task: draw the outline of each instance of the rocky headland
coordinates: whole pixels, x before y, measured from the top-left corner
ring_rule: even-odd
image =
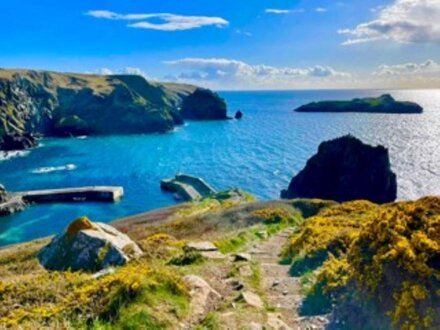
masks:
[[[130,75],[113,75],[107,76],[99,75],[73,74],[27,70],[0,70],[0,150],[13,150],[29,148],[36,144],[34,135],[65,137],[63,136],[94,135],[127,134],[166,132],[183,123],[183,119],[226,119],[227,108],[225,102],[216,93],[190,85],[169,83],[150,82],[140,76]]]
[[[423,112],[423,108],[418,104],[411,102],[406,102],[396,101],[390,94],[386,94],[379,97],[361,98],[357,98],[350,101],[328,101],[314,102],[301,106],[294,110],[297,112],[348,112],[371,113],[407,114],[415,114]]]

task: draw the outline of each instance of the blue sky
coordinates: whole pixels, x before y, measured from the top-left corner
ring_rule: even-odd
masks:
[[[265,89],[366,87],[371,88],[440,87],[440,0],[359,0],[355,1],[305,0],[124,0],[80,0],[72,1],[38,0],[0,0],[0,28],[3,33],[3,40],[0,44],[0,68],[28,68],[95,73],[113,73],[126,72],[142,74],[151,79],[168,80],[194,83],[220,89]]]

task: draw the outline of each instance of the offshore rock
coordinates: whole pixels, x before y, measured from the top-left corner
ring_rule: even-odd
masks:
[[[287,190],[281,192],[281,198],[317,198],[341,202],[362,199],[378,203],[392,202],[396,199],[397,191],[396,175],[391,171],[388,150],[382,146],[374,147],[366,144],[354,137],[350,135],[321,143],[318,149],[318,153],[309,159],[304,169],[293,178]]]

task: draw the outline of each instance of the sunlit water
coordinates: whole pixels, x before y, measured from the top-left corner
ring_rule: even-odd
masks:
[[[227,99],[231,113],[239,108],[245,113],[242,121],[191,122],[169,134],[101,137],[82,139],[45,139],[39,148],[0,161],[0,181],[10,190],[23,190],[94,185],[119,185],[125,188],[125,197],[120,203],[114,204],[95,203],[38,205],[11,216],[0,218],[0,245],[15,243],[60,232],[76,216],[87,215],[94,220],[106,221],[176,203],[172,196],[161,191],[159,185],[160,180],[172,176],[179,171],[203,177],[215,187],[220,190],[238,186],[263,199],[277,198],[281,189],[287,187],[291,177],[303,167],[307,159],[314,154],[321,141],[350,133],[371,144],[382,144],[389,147],[393,169],[398,175],[398,194],[400,199],[412,199],[426,195],[440,194],[440,90],[420,91],[390,91],[398,99],[419,102],[425,109],[425,113],[416,115],[295,113],[292,109],[307,102],[328,99],[349,99],[356,97],[381,95],[384,91],[308,91],[286,92],[224,92],[220,94]]]

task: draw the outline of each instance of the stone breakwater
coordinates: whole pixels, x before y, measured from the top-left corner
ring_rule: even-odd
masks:
[[[3,196],[0,205],[0,216],[11,214],[24,209],[28,205],[34,203],[58,203],[81,202],[88,202],[92,201],[99,202],[117,202],[123,197],[124,191],[122,187],[106,186],[94,186],[92,187],[66,188],[62,189],[55,189],[37,190],[21,192],[5,192],[3,189]]]

